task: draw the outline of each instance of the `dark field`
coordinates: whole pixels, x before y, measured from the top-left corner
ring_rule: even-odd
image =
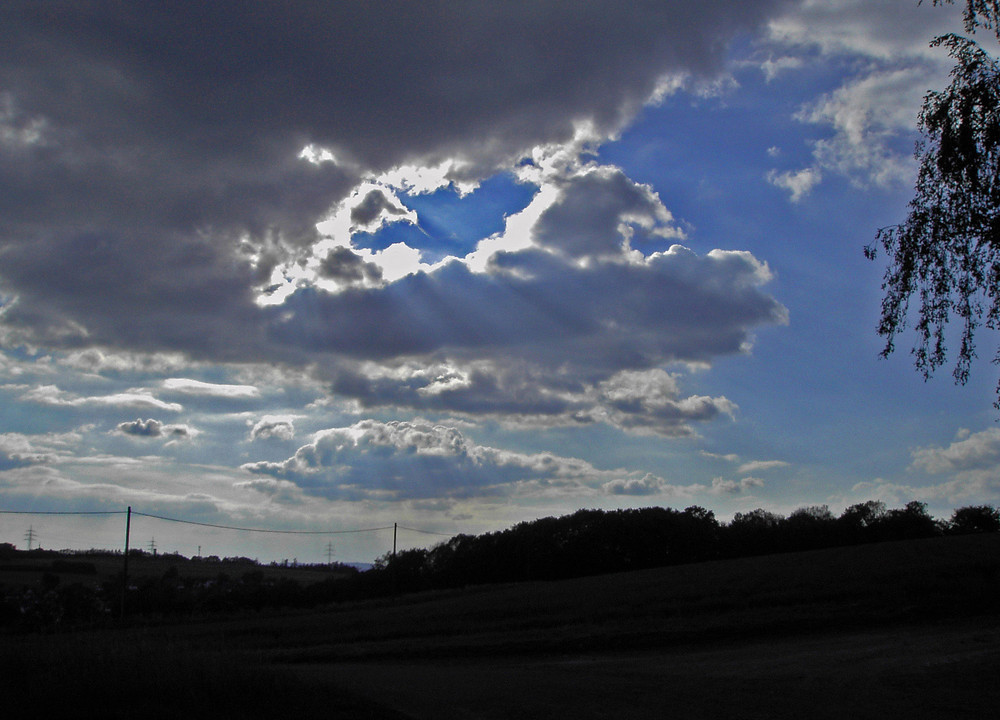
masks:
[[[210,579],[222,574],[238,577],[244,573],[258,571],[265,578],[283,578],[306,584],[345,573],[343,569],[319,565],[300,565],[296,566],[262,565],[246,559],[232,560],[178,558],[170,554],[152,555],[147,553],[137,554],[133,551],[129,559],[129,575],[131,580],[136,581],[146,578],[159,578],[172,568],[181,568],[185,577]],[[67,555],[49,552],[43,557],[34,558],[22,553],[0,558],[0,582],[11,586],[39,584],[44,574],[57,574],[65,583],[79,583],[95,587],[101,583],[119,578],[123,568],[123,556],[110,553]]]
[[[938,538],[715,562],[557,582],[469,588],[311,610],[57,635],[4,636],[5,707],[23,706],[29,714],[72,710],[75,717],[287,717],[304,712],[330,718],[838,718],[993,718],[1000,700],[1000,534]]]

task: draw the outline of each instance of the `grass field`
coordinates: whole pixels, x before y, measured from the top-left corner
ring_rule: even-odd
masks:
[[[14,696],[39,710],[58,710],[71,695],[76,710],[103,708],[103,717],[277,717],[322,709],[325,717],[498,718],[689,718],[996,717],[1000,669],[1000,534],[940,538],[706,563],[557,582],[468,588],[316,609],[52,636],[4,637],[5,677],[20,682]]]

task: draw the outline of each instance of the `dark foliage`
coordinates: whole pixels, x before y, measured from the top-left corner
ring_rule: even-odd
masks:
[[[875,259],[879,244],[891,259],[882,286],[885,293],[878,332],[886,340],[882,355],[893,353],[896,336],[906,328],[911,300],[919,302],[914,328],[918,337],[912,349],[916,368],[927,378],[948,361],[946,331],[954,319],[961,327],[953,373],[956,382],[966,383],[976,351],[975,338],[981,324],[994,331],[1000,327],[1000,65],[971,38],[948,33],[935,39],[931,45],[946,47],[956,62],[948,88],[926,94],[918,125],[923,137],[915,150],[921,168],[905,222],[878,230],[874,243],[864,250],[870,259]],[[966,31],[973,35],[978,27],[1000,32],[1000,4],[995,0],[967,0],[964,18]],[[1000,384],[995,405],[1000,409]],[[936,5],[952,0],[934,0]],[[994,360],[1000,361],[999,348]]]
[[[955,510],[949,524],[949,531],[954,534],[967,534],[987,532],[1000,532],[1000,509],[987,505],[969,506]]]

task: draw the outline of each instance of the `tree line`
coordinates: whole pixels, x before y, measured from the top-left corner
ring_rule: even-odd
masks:
[[[553,580],[731,558],[894,540],[1000,531],[1000,510],[987,504],[956,509],[949,520],[934,519],[919,501],[892,510],[878,500],[849,506],[837,517],[825,505],[800,508],[786,517],[760,508],[735,515],[729,523],[718,522],[713,512],[697,505],[681,510],[659,507],[613,510],[584,509],[568,515],[523,522],[505,530],[479,535],[459,534],[429,549],[410,549],[381,556],[367,572],[341,565],[311,582],[280,575],[277,565],[264,566],[246,558],[227,558],[213,577],[198,570],[204,563],[178,555],[164,573],[131,579],[126,595],[126,614],[135,617],[180,617],[304,607],[390,596],[394,594],[486,584]],[[58,553],[35,551],[16,553],[12,545],[0,546],[0,561],[18,554],[49,562],[36,585],[0,586],[0,627],[27,630],[101,624],[115,621],[121,609],[121,575],[95,583],[79,582],[78,577],[96,574],[92,565],[59,557]]]
[[[745,556],[798,551],[873,542],[925,538],[951,534],[1000,531],[1000,509],[987,505],[959,507],[948,521],[935,520],[927,511],[925,503],[913,501],[901,508],[890,509],[881,501],[868,501],[848,507],[837,517],[825,505],[800,508],[786,517],[760,508],[736,515],[729,523],[720,523],[712,511],[695,505],[682,510],[658,507],[606,511],[588,508],[559,518],[550,517],[518,524],[506,530],[476,536],[460,534],[431,549],[412,549],[379,557],[371,573],[384,575],[400,592],[477,584],[551,580]]]

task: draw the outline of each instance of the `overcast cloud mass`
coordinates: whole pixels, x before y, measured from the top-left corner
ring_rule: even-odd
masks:
[[[120,510],[126,506],[201,522],[282,529],[347,529],[402,524],[448,535],[498,529],[518,521],[590,507],[703,504],[721,517],[760,506],[783,513],[808,504],[924,500],[935,510],[1000,499],[988,367],[964,388],[916,379],[905,359],[876,360],[880,268],[863,260],[861,249],[877,228],[901,220],[912,183],[916,117],[924,92],[945,82],[950,60],[927,45],[935,35],[960,27],[957,9],[904,0],[460,3],[14,2],[0,9],[0,510]],[[322,558],[325,539],[261,542],[258,536],[217,533],[198,538],[159,524],[157,545],[192,555],[199,544],[219,555]],[[117,546],[117,520],[37,529],[46,546],[84,534],[83,544]],[[342,535],[341,559],[368,560],[386,549],[384,537]],[[20,540],[20,519],[0,517],[0,541]]]

